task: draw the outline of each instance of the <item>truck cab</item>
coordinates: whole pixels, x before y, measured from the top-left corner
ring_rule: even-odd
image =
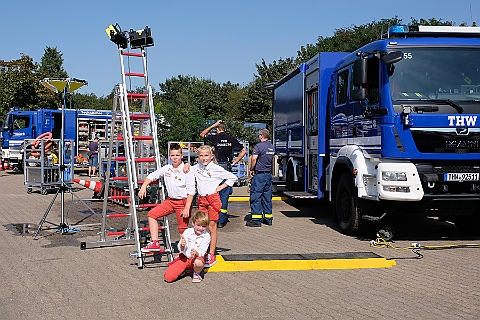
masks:
[[[25,139],[34,139],[39,135],[46,132],[52,132],[53,139],[60,139],[61,131],[62,115],[61,110],[50,109],[30,110],[22,110],[15,106],[7,115],[2,130],[2,158],[7,161],[16,169],[22,169],[23,161],[23,147]],[[66,121],[71,120],[66,114]],[[73,136],[66,137],[72,139]]]

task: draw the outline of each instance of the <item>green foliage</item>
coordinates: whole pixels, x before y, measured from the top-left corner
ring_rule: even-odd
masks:
[[[69,95],[69,103],[68,107],[75,109],[83,109],[106,110],[111,110],[113,101],[112,98],[101,96],[103,97],[97,97],[94,93],[86,94],[74,93]]]
[[[25,109],[34,109],[38,103],[38,97],[37,93],[40,88],[39,80],[37,76],[38,64],[34,63],[32,58],[21,53],[21,59],[9,61],[0,60],[0,114],[2,119],[10,109],[15,106],[18,106]]]
[[[201,141],[199,134],[203,129],[205,121],[200,110],[196,106],[188,105],[189,104],[178,105],[174,102],[168,101],[164,103],[161,102],[156,104],[155,109],[159,113],[158,129],[159,147],[162,153],[166,154],[168,141],[178,141],[183,142],[192,141]]]
[[[40,80],[46,77],[53,78],[63,78],[69,75],[62,69],[63,61],[62,54],[55,48],[46,47],[41,64],[35,63],[32,58],[27,55],[21,54],[20,59],[9,61],[0,60],[0,116],[3,118],[11,107],[17,106],[22,109],[57,108],[61,106],[60,94],[57,94],[41,85]]]
[[[68,78],[68,74],[63,68],[63,54],[56,49],[58,48],[47,47],[44,50],[44,54],[41,59],[41,64],[39,68],[39,78]]]

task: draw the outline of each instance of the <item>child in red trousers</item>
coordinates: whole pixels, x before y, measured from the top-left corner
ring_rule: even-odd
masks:
[[[191,170],[195,176],[198,194],[198,210],[208,212],[210,221],[209,226],[209,230],[211,237],[211,243],[209,251],[205,257],[205,267],[212,267],[216,262],[215,252],[218,236],[217,227],[217,223],[222,205],[219,192],[228,186],[232,187],[237,180],[235,175],[214,162],[214,158],[213,147],[207,145],[203,145],[197,148],[198,158],[198,163],[193,166]]]
[[[202,278],[200,274],[204,267],[205,262],[204,257],[210,243],[210,234],[206,231],[210,221],[207,213],[199,211],[192,216],[192,227],[185,230],[178,244],[178,248],[180,252],[179,256],[169,264],[166,271],[165,270],[164,278],[166,282],[172,282],[178,279],[184,272],[193,270],[192,282],[197,283],[202,281]]]

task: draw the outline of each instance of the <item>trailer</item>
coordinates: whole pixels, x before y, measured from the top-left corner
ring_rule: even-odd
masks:
[[[293,198],[313,198],[329,200],[333,205],[334,213],[342,231],[348,235],[363,234],[368,230],[374,230],[376,235],[387,239],[393,237],[393,229],[388,222],[393,215],[407,218],[407,213],[423,214],[454,222],[461,232],[480,234],[480,27],[423,27],[393,26],[383,39],[370,43],[352,53],[330,52],[319,53],[273,85],[273,141],[278,161],[274,175],[277,181],[286,185],[285,194]]]

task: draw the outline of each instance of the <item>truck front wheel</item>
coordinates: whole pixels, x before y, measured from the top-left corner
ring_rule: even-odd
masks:
[[[456,217],[454,221],[455,225],[460,232],[471,235],[480,235],[480,212],[478,209],[477,212],[468,215]]]
[[[361,210],[359,210],[357,206],[361,203],[354,192],[355,190],[351,175],[347,173],[344,173],[339,180],[335,200],[335,213],[342,232],[348,235],[353,235],[358,234],[360,230],[361,220],[360,214]]]

